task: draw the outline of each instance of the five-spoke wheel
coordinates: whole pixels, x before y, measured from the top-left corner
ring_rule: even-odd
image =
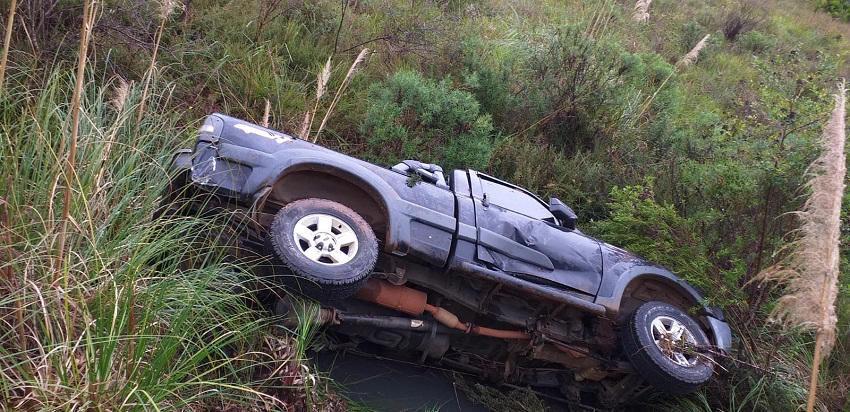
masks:
[[[377,258],[377,241],[371,228],[361,216],[346,206],[329,200],[310,198],[289,203],[276,214],[271,225],[267,243],[274,257],[291,270],[293,276],[282,276],[281,281],[287,286],[306,296],[325,301],[343,299],[355,293],[365,282],[373,269]]]
[[[672,394],[682,394],[691,392],[705,383],[712,376],[714,365],[713,357],[704,350],[709,347],[709,342],[704,332],[694,320],[679,308],[664,302],[651,301],[643,304],[635,311],[623,333],[622,340],[625,353],[637,371],[651,384],[660,390]]]
[[[312,214],[299,219],[294,225],[293,235],[299,251],[309,259],[315,262],[330,265],[339,265],[346,264],[355,258],[358,251],[359,241],[355,232],[345,221],[335,216],[327,214]]]

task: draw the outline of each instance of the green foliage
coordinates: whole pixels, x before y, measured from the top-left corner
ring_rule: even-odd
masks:
[[[617,77],[620,66],[619,56],[624,52],[617,43],[609,41],[599,41],[589,38],[577,26],[543,32],[537,39],[531,39],[526,49],[528,73],[522,77],[522,99],[526,102],[527,128],[534,130],[534,134],[546,136],[548,142],[557,148],[572,153],[593,148],[606,133],[618,127],[621,114]]]
[[[448,79],[437,82],[424,78],[416,72],[402,70],[389,77],[386,81],[373,87],[370,93],[369,107],[361,127],[372,152],[369,157],[375,161],[388,164],[409,158],[431,159],[447,169],[467,167],[481,169],[488,163],[492,150],[492,123],[490,117],[479,113],[479,106],[473,95],[466,91],[453,89]]]
[[[833,16],[846,21],[850,21],[850,1],[846,0],[817,0],[817,8],[826,12]]]
[[[793,376],[794,371],[781,371],[774,375],[766,374],[761,371],[755,370],[745,367],[737,367],[727,373],[726,380],[728,391],[722,396],[713,396],[706,391],[702,390],[688,396],[664,400],[654,404],[653,410],[676,412],[711,412],[721,410],[731,412],[770,412],[784,410],[790,405],[800,405],[805,404],[806,394],[806,387],[800,383],[804,380],[801,376]]]
[[[739,37],[738,43],[743,49],[755,54],[760,54],[772,49],[776,46],[777,40],[761,31],[757,30],[750,30]]]
[[[725,298],[724,291],[715,289],[723,286],[717,279],[716,272],[697,233],[695,221],[681,217],[672,205],[658,202],[651,188],[652,182],[648,181],[646,185],[627,186],[622,188],[614,187],[611,192],[610,213],[608,219],[595,222],[592,229],[607,241],[622,247],[655,262],[661,263],[696,286],[703,288],[707,293],[706,297],[710,300]]]
[[[517,65],[517,58],[512,52],[511,48],[491,42],[485,42],[476,37],[470,37],[464,40],[463,47],[461,77],[466,88],[474,94],[481,107],[481,112],[491,115],[496,126],[506,130],[516,127],[518,119],[512,118],[511,113],[517,112],[519,102],[512,92],[512,76],[511,69]]]

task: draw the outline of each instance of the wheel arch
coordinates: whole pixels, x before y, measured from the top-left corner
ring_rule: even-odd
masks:
[[[606,307],[607,314],[610,318],[621,321],[631,315],[642,303],[655,300],[667,302],[689,313],[696,307],[701,308],[694,318],[707,333],[711,336],[712,324],[705,316],[714,316],[710,309],[701,305],[702,295],[691,286],[666,269],[659,266],[633,266],[616,277],[616,282],[603,283],[596,301]]]
[[[301,199],[313,197],[331,200],[347,206],[364,218],[378,237],[384,241],[386,251],[401,255],[407,252],[409,241],[409,233],[405,230],[410,225],[400,224],[403,216],[398,209],[399,196],[389,184],[367,168],[354,162],[328,158],[311,153],[309,158],[290,157],[276,173],[269,174],[274,177],[266,179],[262,185],[271,188],[266,199],[282,205]]]

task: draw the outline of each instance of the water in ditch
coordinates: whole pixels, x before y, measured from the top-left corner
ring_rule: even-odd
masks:
[[[485,412],[490,410],[473,402],[461,390],[456,387],[448,373],[435,369],[393,361],[331,351],[323,351],[313,355],[318,368],[332,377],[335,381],[343,386],[343,393],[347,398],[377,412]]]

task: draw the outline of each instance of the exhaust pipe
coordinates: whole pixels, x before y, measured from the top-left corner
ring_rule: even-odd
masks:
[[[492,329],[468,323],[461,322],[456,315],[441,307],[437,307],[427,303],[427,293],[400,285],[395,285],[383,280],[372,278],[355,294],[357,298],[412,315],[421,315],[425,312],[430,313],[437,321],[450,328],[478,335],[507,339],[531,339],[531,335],[525,331]]]

